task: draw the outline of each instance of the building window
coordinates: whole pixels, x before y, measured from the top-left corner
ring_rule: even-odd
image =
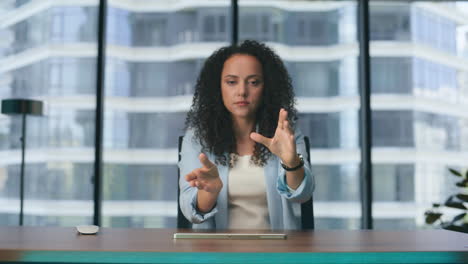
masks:
[[[402,3],[403,4],[387,5],[372,5],[372,8],[370,10],[370,40],[376,41],[383,40],[410,41],[410,8],[408,4]]]
[[[399,201],[410,202],[414,201],[414,194],[415,190],[414,181],[414,165],[410,164],[377,164],[373,163],[373,174],[375,179],[373,182],[373,197],[375,201]]]
[[[201,19],[202,27],[202,41],[224,41],[227,37],[227,23],[226,21],[227,17],[224,10],[200,10]]]
[[[379,94],[411,94],[412,92],[413,80],[412,82],[413,71],[412,62],[411,58],[405,58],[371,57],[371,83],[372,93]]]
[[[299,126],[305,135],[309,135],[310,144],[312,148],[340,148],[340,113],[314,113],[312,114],[301,114],[299,118]]]
[[[413,124],[414,120],[413,116],[413,112],[409,111],[372,111],[372,125],[373,147],[414,147],[414,143]]]

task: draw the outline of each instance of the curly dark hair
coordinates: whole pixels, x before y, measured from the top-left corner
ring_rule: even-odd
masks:
[[[225,154],[237,154],[236,145],[231,115],[223,103],[221,91],[221,75],[224,64],[227,59],[236,54],[242,54],[254,56],[262,65],[264,87],[262,97],[262,101],[256,113],[257,132],[269,138],[273,137],[277,126],[279,110],[283,107],[288,113],[288,118],[293,127],[297,117],[293,88],[290,77],[281,59],[274,51],[264,44],[251,40],[246,40],[238,46],[231,46],[223,47],[214,52],[204,63],[196,83],[192,105],[187,115],[185,126],[194,130],[194,135],[202,147],[202,151],[214,153],[217,164],[233,166],[236,160],[231,160],[233,156]],[[263,144],[256,143],[252,159],[257,165],[264,166],[271,153]]]

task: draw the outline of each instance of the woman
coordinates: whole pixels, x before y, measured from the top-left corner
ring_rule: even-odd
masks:
[[[187,131],[182,144],[180,167],[180,207],[186,218],[193,223],[193,228],[222,229],[300,229],[301,225],[299,212],[301,203],[307,201],[311,196],[314,186],[314,182],[307,159],[303,136],[291,121],[297,119],[294,104],[294,96],[290,78],[280,58],[269,48],[263,44],[253,41],[245,41],[239,46],[231,46],[222,48],[213,53],[206,61],[200,73],[196,86],[192,105],[186,120]]]

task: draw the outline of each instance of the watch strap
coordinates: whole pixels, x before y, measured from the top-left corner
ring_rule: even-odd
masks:
[[[281,161],[281,166],[287,171],[294,171],[299,169],[303,167],[304,166],[304,162],[303,158],[301,154],[298,154],[299,160],[300,158],[300,162],[297,166],[293,167],[289,167],[285,165],[281,160],[280,163]]]

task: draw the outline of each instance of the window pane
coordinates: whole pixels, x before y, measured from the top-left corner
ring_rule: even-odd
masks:
[[[230,24],[230,0],[210,1],[210,5],[200,4],[195,1],[166,1],[150,0],[143,4],[136,1],[111,1],[108,7],[106,60],[105,109],[104,132],[103,225],[114,227],[175,227],[177,210],[177,151],[178,137],[183,135],[185,117],[191,103],[196,79],[205,58],[218,48],[229,44]]]
[[[360,229],[359,171],[358,118],[359,103],[358,90],[358,57],[359,53],[357,39],[357,1],[273,1],[269,2],[249,0],[241,0],[239,6],[240,39],[254,39],[266,42],[276,50],[285,63],[293,82],[299,110],[299,128],[309,138],[311,145],[311,157],[312,171],[316,178],[316,186],[314,194],[315,229]]]
[[[424,228],[424,212],[432,207],[432,203],[443,203],[450,194],[455,194],[454,177],[449,175],[447,168],[466,168],[466,156],[468,152],[468,117],[466,108],[468,95],[468,6],[466,2],[458,1],[437,2],[423,1],[373,1],[370,6],[372,92],[373,168],[374,221],[376,229],[403,229]]]
[[[44,116],[27,116],[27,126],[26,139],[24,225],[48,225],[71,226],[92,223],[93,209],[93,188],[92,181],[94,161],[95,88],[96,72],[96,39],[97,1],[87,1],[81,5],[77,3],[64,5],[60,2],[48,3],[45,8],[38,8],[43,1],[15,1],[3,1],[0,5],[0,21],[8,21],[0,26],[0,98],[28,98],[44,101]],[[0,225],[19,225],[19,206],[22,120],[20,116],[0,115],[0,197]]]

